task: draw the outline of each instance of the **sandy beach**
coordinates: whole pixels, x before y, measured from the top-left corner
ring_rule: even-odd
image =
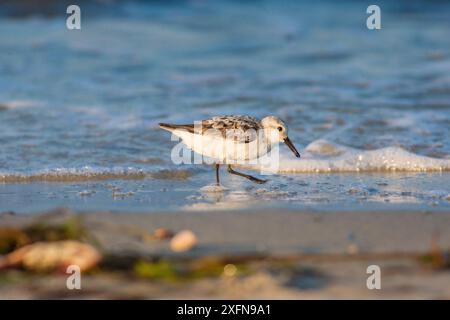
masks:
[[[65,287],[66,275],[31,273],[24,271],[10,270],[2,274],[0,294],[1,298],[59,298],[70,297],[93,298],[196,298],[280,299],[317,298],[322,299],[335,298],[350,299],[431,298],[450,299],[450,292],[447,280],[450,275],[447,252],[450,247],[450,231],[445,226],[450,224],[450,213],[414,212],[339,212],[332,213],[281,211],[254,212],[246,211],[188,212],[150,214],[106,213],[99,212],[76,214],[64,208],[36,215],[18,215],[4,212],[0,217],[0,227],[20,228],[34,224],[58,225],[77,218],[89,235],[89,241],[99,248],[104,258],[97,269],[84,275],[82,290],[69,291]],[[163,262],[178,267],[194,263],[215,269],[220,269],[194,278],[184,277],[166,279],[164,275],[146,277],[136,271],[136,261],[144,261],[155,264]],[[198,238],[198,245],[190,251],[179,253],[171,251],[168,241],[154,241],[145,236],[162,227],[172,231],[191,230]],[[377,265],[381,268],[382,286],[380,290],[368,290],[366,284],[368,275],[366,271],[369,265]],[[220,268],[230,264],[238,266],[236,274],[228,276]]]

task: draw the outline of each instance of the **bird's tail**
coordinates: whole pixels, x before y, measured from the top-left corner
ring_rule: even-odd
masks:
[[[195,133],[195,129],[193,124],[173,124],[159,123],[160,128],[171,132],[175,130],[182,130],[187,131],[191,133]]]
[[[165,123],[159,123],[159,127],[163,129],[168,131],[172,131],[176,129],[176,125],[169,124]]]

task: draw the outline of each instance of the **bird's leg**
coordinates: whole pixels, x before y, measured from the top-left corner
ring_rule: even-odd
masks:
[[[215,164],[216,174],[216,184],[219,185],[220,185],[219,174],[219,170],[220,164]]]
[[[232,169],[231,165],[228,165],[228,171],[230,174],[234,174],[248,179],[254,182],[259,184],[263,184],[263,183],[267,182],[267,180],[257,179],[259,178],[253,177],[253,176],[238,172]]]

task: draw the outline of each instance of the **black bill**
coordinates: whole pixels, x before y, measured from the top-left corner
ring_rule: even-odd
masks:
[[[288,137],[284,139],[284,141],[288,147],[289,147],[296,157],[300,158],[301,156],[300,154],[295,147]]]

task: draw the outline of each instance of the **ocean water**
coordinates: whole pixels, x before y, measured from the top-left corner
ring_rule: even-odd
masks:
[[[237,209],[282,207],[311,210],[448,210],[450,206],[450,80],[450,3],[439,1],[378,1],[382,11],[382,29],[375,31],[366,29],[366,8],[370,4],[363,1],[196,1],[119,1],[108,3],[81,2],[82,29],[70,31],[65,27],[65,8],[60,3],[39,8],[25,5],[0,8],[0,211],[36,212],[62,206],[80,210],[140,211]],[[176,144],[168,133],[158,128],[157,122],[187,123],[223,114],[245,114],[261,117],[271,114],[281,117],[289,126],[289,135],[303,156],[299,161],[283,145],[280,166],[275,172],[260,172],[255,168],[247,168],[249,173],[269,179],[268,184],[256,185],[222,171],[223,189],[213,188],[214,170],[208,165],[176,165],[171,160],[171,150]]]

